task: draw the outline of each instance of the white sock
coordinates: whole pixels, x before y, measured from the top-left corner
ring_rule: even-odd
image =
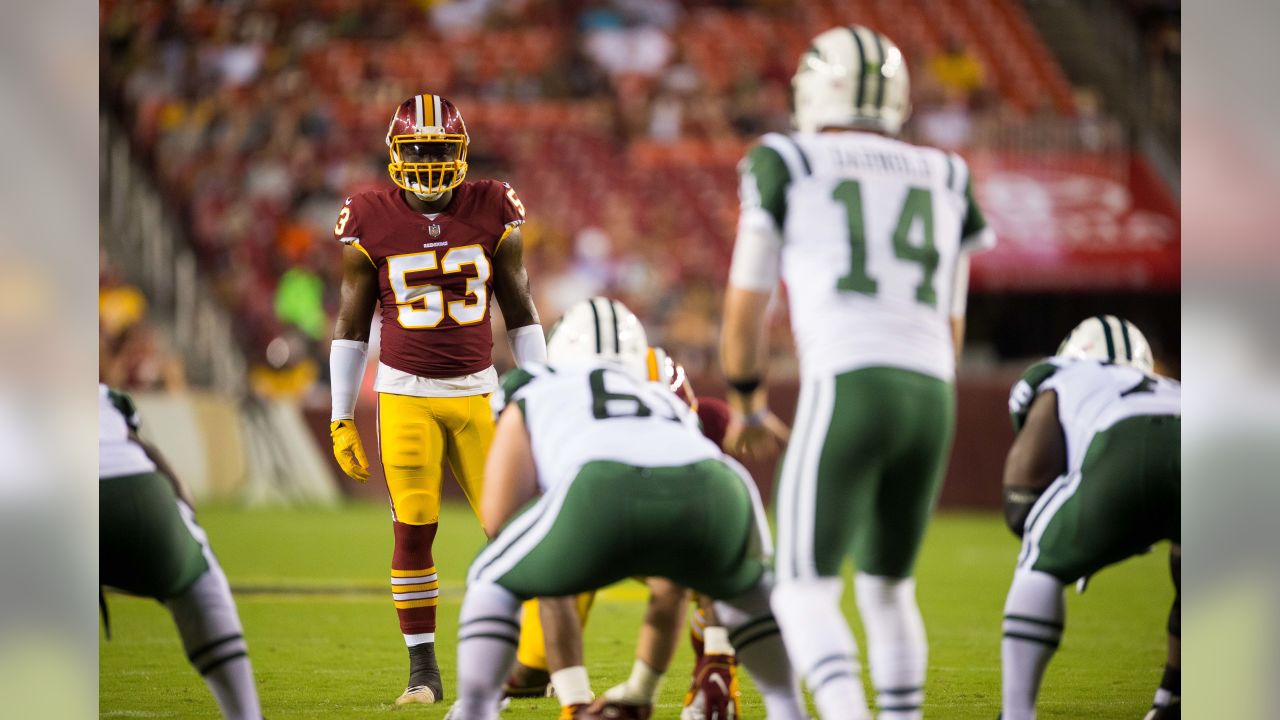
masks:
[[[435,637],[435,633],[406,634],[402,634],[407,647],[414,647],[421,644],[434,643]]]
[[[735,651],[729,640],[729,635],[727,629],[721,626],[708,626],[704,628],[704,654],[709,655],[726,655],[731,657],[735,655]]]
[[[551,673],[550,679],[562,706],[590,703],[594,698],[590,685],[587,669],[583,666],[573,666]]]
[[[520,601],[515,595],[495,583],[473,579],[467,587],[460,613],[457,648],[457,701],[455,709],[459,717],[480,720],[497,719],[503,681],[513,662],[519,637],[519,621]]]
[[[870,720],[858,663],[856,642],[838,606],[843,584],[841,578],[816,578],[807,580],[788,580],[780,582],[773,591],[771,603],[791,661],[813,694],[820,716],[826,720],[841,718],[845,720]]]
[[[715,603],[716,614],[727,633],[727,640],[742,667],[751,675],[764,701],[767,717],[773,720],[807,720],[797,676],[792,671],[778,626],[769,605],[771,578],[766,574],[756,586],[741,596],[730,601]],[[718,627],[707,627],[704,636],[706,654],[717,653],[721,640]]]
[[[1004,612],[1002,650],[1002,720],[1034,720],[1036,699],[1043,675],[1061,638],[1065,613],[1062,595],[1063,584],[1050,574],[1029,570],[1017,570],[1006,601]]]
[[[867,638],[867,658],[873,683],[876,690],[879,720],[918,720],[922,719],[927,660],[927,640],[923,621],[915,596],[915,581],[911,578],[900,579],[857,573],[855,580],[855,596]]]
[[[214,697],[224,717],[230,720],[259,720],[261,716],[260,704],[237,610],[226,578],[206,545],[205,555],[210,567],[187,591],[165,602],[176,624],[189,660],[201,675]]]

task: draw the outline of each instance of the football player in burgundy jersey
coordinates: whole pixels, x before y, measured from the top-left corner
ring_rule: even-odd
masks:
[[[340,305],[331,350],[332,413],[331,432],[335,457],[350,478],[367,482],[370,468],[353,417],[367,352],[374,306],[381,304],[380,356],[375,387],[378,393],[378,443],[393,513],[394,550],[391,565],[391,592],[410,657],[410,680],[396,705],[439,702],[444,694],[434,648],[439,582],[431,548],[438,528],[443,462],[447,460],[473,509],[478,509],[485,459],[495,430],[487,396],[499,387],[492,361],[491,297],[501,309],[516,363],[546,360],[546,344],[523,263],[521,230],[526,210],[509,184],[491,180],[467,181],[469,135],[456,105],[438,95],[422,94],[403,101],[394,114],[386,137],[390,158],[388,171],[395,186],[352,195],[340,210],[333,234],[344,246]]]

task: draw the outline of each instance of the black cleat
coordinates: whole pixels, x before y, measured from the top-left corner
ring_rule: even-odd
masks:
[[[394,703],[398,706],[413,704],[432,704],[442,701],[444,697],[442,680],[435,654],[435,643],[424,643],[409,648],[410,668],[410,676],[406,689]]]

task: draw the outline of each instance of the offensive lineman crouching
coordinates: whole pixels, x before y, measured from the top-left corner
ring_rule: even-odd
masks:
[[[771,718],[804,717],[781,641],[768,609],[769,581],[763,565],[769,546],[763,510],[750,477],[699,432],[695,414],[667,388],[645,380],[646,337],[638,320],[618,302],[596,298],[570,310],[548,343],[556,357],[579,357],[550,366],[531,365],[508,375],[493,402],[500,416],[489,460],[481,514],[487,535],[494,538],[472,564],[459,621],[458,658],[458,700],[448,717],[454,720],[491,720],[497,717],[504,676],[512,664],[518,637],[520,600],[536,597],[566,597],[637,575],[663,577],[719,599],[720,620],[731,629],[750,623],[775,628],[737,655],[760,689]],[[579,668],[576,682],[556,682],[575,697],[561,717],[599,717],[606,700],[589,709],[590,689],[585,668]],[[648,717],[649,707],[613,705],[611,717]],[[575,352],[555,352],[559,342],[572,346]]]
[[[1017,435],[1005,467],[1006,518],[1011,529],[1022,538],[1022,548],[1004,610],[1002,652],[1003,720],[1033,720],[1041,680],[1064,632],[1063,588],[1167,539],[1173,542],[1171,562],[1175,587],[1180,592],[1180,385],[1154,373],[1150,348],[1139,330],[1126,320],[1107,315],[1084,320],[1061,345],[1056,356],[1031,367],[1014,387],[1008,404]],[[1176,598],[1169,618],[1169,659],[1148,720],[1178,717],[1180,700],[1180,604]]]

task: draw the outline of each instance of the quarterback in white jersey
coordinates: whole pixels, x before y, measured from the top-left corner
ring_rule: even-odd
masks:
[[[261,720],[261,711],[247,648],[229,585],[181,487],[158,452],[137,437],[139,418],[131,398],[100,383],[98,390],[100,411],[100,457],[99,576],[101,584],[162,602],[172,615],[191,663],[204,679],[225,718],[232,720]],[[102,603],[105,621],[107,603]]]
[[[1006,523],[1024,540],[1005,608],[1003,627],[1003,719],[1032,720],[1042,675],[1065,629],[1062,588],[1166,540],[1172,541],[1171,566],[1175,587],[1180,589],[1180,384],[1155,374],[1148,342],[1133,324],[1109,314],[1084,320],[1064,342],[1056,356],[1032,366],[1013,388],[1008,405],[1016,434],[1004,471]],[[1175,717],[1180,694],[1180,605],[1176,595],[1169,622],[1169,660],[1149,718]]]
[[[793,80],[796,133],[765,135],[741,163],[741,209],[724,315],[721,354],[735,416],[725,445],[750,456],[771,445],[763,384],[764,324],[767,304],[780,278],[785,282],[801,372],[801,397],[777,488],[778,580],[772,603],[795,667],[804,674],[822,717],[870,718],[859,675],[857,648],[839,607],[842,562],[851,556],[857,569],[857,600],[867,632],[870,667],[881,718],[921,718],[927,651],[923,622],[914,597],[913,565],[944,473],[954,425],[953,375],[963,333],[969,255],[996,242],[975,201],[969,167],[959,155],[894,139],[909,112],[909,78],[901,52],[887,37],[858,25],[820,33],[802,57]]]
[[[770,584],[764,565],[770,549],[762,506],[747,473],[701,434],[696,414],[665,386],[647,381],[647,341],[639,321],[617,301],[595,297],[570,309],[548,341],[549,365],[529,364],[508,374],[493,400],[500,419],[487,463],[481,514],[485,530],[493,539],[472,564],[460,618],[458,648],[458,700],[447,717],[457,720],[497,719],[503,679],[513,661],[518,640],[520,602],[540,597],[545,620],[550,599],[565,598],[635,576],[664,578],[717,599],[717,613],[730,634],[750,626],[751,634],[738,649],[738,658],[757,682],[770,717],[799,719],[804,716],[777,628],[767,606]],[[651,698],[602,697],[594,707],[584,663],[576,658],[551,674],[566,717],[649,717]],[[549,660],[553,647],[581,654],[581,638],[568,643],[556,634],[580,632],[577,623],[546,623]]]

